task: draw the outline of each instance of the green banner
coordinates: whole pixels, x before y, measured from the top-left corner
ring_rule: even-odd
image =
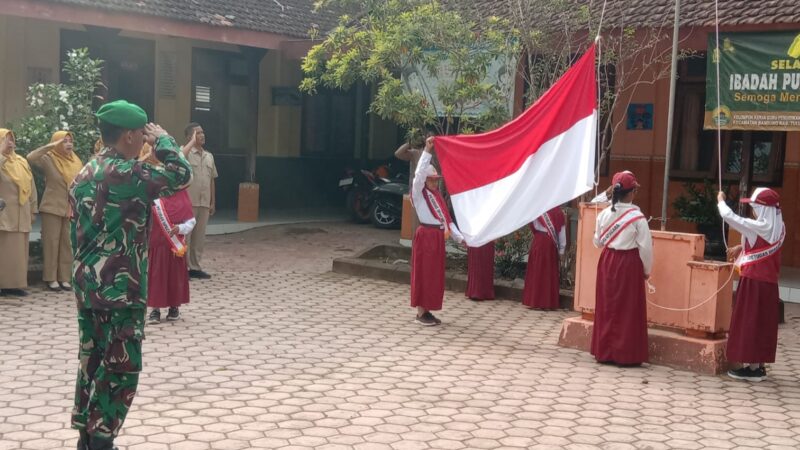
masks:
[[[716,49],[716,40],[713,34],[709,35],[707,72],[705,117],[704,128],[711,129],[721,128],[728,130],[762,130],[789,131],[800,130],[800,31],[782,31],[778,32],[739,33],[721,33],[719,39],[721,49]],[[719,62],[719,91],[720,103],[717,102],[717,62]]]

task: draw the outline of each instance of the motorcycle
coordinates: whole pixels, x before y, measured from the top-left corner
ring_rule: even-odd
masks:
[[[409,192],[409,187],[408,182],[399,177],[397,179],[373,188],[373,202],[370,213],[370,219],[375,227],[383,229],[396,229],[400,228],[402,220],[403,196]]]
[[[339,187],[347,192],[346,199],[346,207],[353,221],[357,223],[366,223],[370,222],[371,210],[373,203],[373,190],[380,185],[390,182],[388,178],[379,176],[376,172],[383,173],[380,168],[374,172],[363,169],[356,171],[347,168],[344,178],[340,179],[339,183]]]

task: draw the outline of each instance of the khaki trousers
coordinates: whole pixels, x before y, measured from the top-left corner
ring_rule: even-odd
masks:
[[[29,233],[0,231],[0,251],[2,251],[2,257],[0,257],[0,289],[22,289],[28,286],[27,279],[29,252]]]
[[[209,208],[205,207],[194,207],[193,210],[196,221],[197,222],[191,234],[187,236],[188,254],[188,266],[190,270],[202,270],[200,263],[202,259],[205,244],[206,230],[209,218]]]
[[[72,263],[73,259],[70,238],[70,222],[69,218],[46,213],[41,213],[42,225],[41,234],[44,264],[42,280],[48,283],[55,281],[62,282],[71,282]]]

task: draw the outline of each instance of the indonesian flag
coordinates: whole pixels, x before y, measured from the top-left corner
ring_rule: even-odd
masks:
[[[468,245],[477,247],[510,233],[533,221],[547,211],[588,191],[593,188],[597,122],[597,95],[595,69],[595,46],[593,45],[539,100],[520,116],[498,129],[482,134],[435,137],[435,148],[452,202],[459,227]]]

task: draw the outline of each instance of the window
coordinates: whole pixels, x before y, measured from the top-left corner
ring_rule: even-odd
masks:
[[[671,171],[672,177],[690,180],[701,179],[716,179],[719,165],[717,147],[717,130],[704,130],[706,60],[704,55],[680,60],[678,70],[679,76],[676,95]],[[768,185],[780,185],[782,180],[785,140],[786,132],[756,131],[722,131],[721,138],[723,180],[736,181],[744,177],[753,182]]]
[[[197,85],[195,88],[195,96],[194,107],[195,111],[199,111],[210,112],[212,103],[211,100],[211,87],[207,86],[203,86]]]

